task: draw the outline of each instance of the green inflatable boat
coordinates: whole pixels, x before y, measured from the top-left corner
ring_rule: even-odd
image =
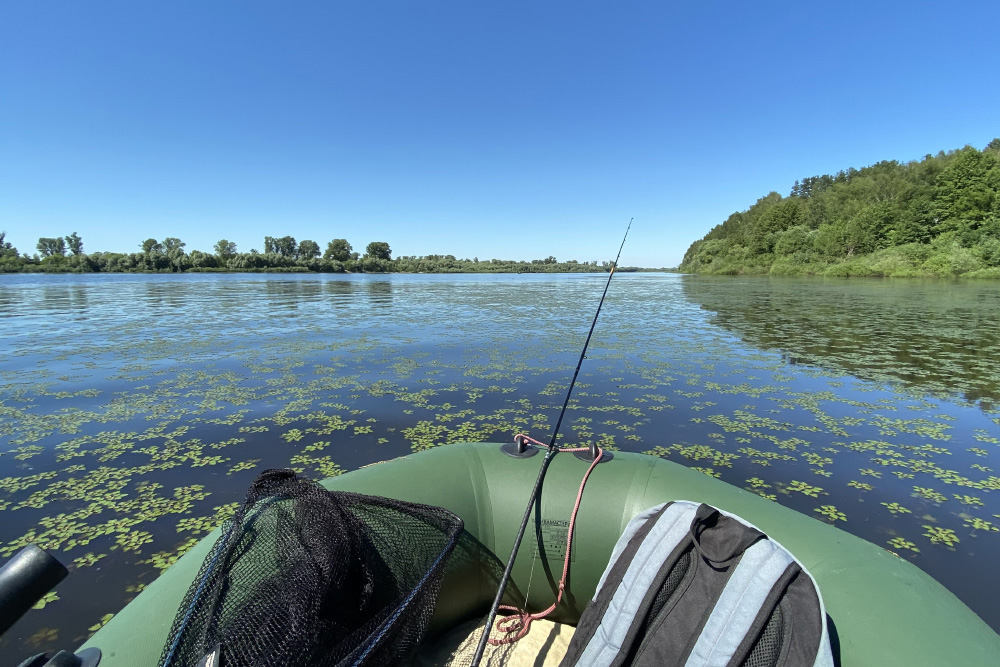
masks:
[[[818,582],[832,627],[834,649],[842,665],[1000,665],[1000,638],[985,622],[936,581],[910,563],[877,546],[807,516],[674,463],[646,455],[616,452],[611,460],[597,466],[586,485],[576,523],[569,582],[565,596],[549,618],[556,623],[575,625],[597,586],[615,544],[630,519],[644,509],[666,501],[683,499],[706,503],[745,518],[795,554]],[[325,487],[444,507],[463,518],[465,530],[505,562],[509,554],[543,457],[515,458],[504,453],[499,444],[479,443],[444,446],[371,466],[323,481]],[[219,534],[217,529],[153,583],[80,648],[99,647],[103,654],[100,667],[151,667],[156,665],[181,601]],[[512,586],[527,594],[528,609],[542,610],[552,604],[563,564],[567,524],[587,462],[569,453],[561,453],[551,462],[531,527],[526,535],[513,569]],[[472,568],[451,572],[442,584],[428,637],[485,613],[495,593],[494,583]]]

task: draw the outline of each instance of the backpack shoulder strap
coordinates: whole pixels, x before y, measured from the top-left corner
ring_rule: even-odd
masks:
[[[624,650],[629,650],[625,640],[656,577],[668,559],[677,557],[677,552],[689,542],[691,524],[699,507],[695,502],[679,501],[657,506],[635,517],[630,523],[616,545],[612,559],[600,582],[593,602],[594,608],[588,619],[582,619],[574,636],[589,639],[585,645],[580,642],[570,648],[562,663],[591,666],[608,665]]]
[[[747,654],[755,638],[759,636],[779,600],[784,597],[793,600],[790,610],[798,612],[799,622],[795,623],[796,631],[788,649],[797,655],[790,660],[794,664],[811,664],[815,667],[835,667],[825,608],[819,588],[812,576],[790,551],[775,540],[768,538],[756,542],[747,548],[727,583],[689,656],[686,666],[746,664]],[[734,514],[719,510],[722,514],[738,521],[751,529],[759,531],[757,527]]]
[[[794,561],[790,554],[765,538],[756,542],[746,550],[726,584],[686,661],[686,667],[728,664],[745,637],[774,586]]]

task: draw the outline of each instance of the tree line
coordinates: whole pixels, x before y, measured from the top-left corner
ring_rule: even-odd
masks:
[[[763,273],[779,275],[892,276],[963,276],[1000,278],[1000,139],[993,139],[982,151],[970,146],[905,163],[885,161],[860,169],[851,168],[832,175],[811,176],[795,182],[787,198],[773,191],[745,210],[734,213],[689,247],[679,269],[688,272],[723,274]]]
[[[220,239],[210,252],[186,249],[186,243],[175,237],[168,237],[160,241],[151,237],[139,244],[139,251],[130,253],[102,252],[84,253],[82,239],[76,232],[64,237],[44,237],[39,239],[34,254],[21,253],[7,241],[5,232],[0,232],[0,272],[315,272],[336,273],[347,272],[468,273],[607,272],[612,264],[607,261],[559,261],[553,256],[532,261],[461,259],[451,255],[401,256],[394,259],[390,245],[382,240],[368,243],[363,254],[356,251],[346,239],[332,239],[323,250],[314,240],[297,241],[293,236],[264,237],[263,252],[254,249],[239,253],[236,242]],[[619,271],[638,271],[638,267],[620,267]]]

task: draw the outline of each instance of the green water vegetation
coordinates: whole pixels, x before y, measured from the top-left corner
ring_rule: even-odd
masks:
[[[1000,138],[992,140],[982,151],[970,146],[905,163],[885,161],[860,169],[851,168],[833,175],[811,176],[795,182],[788,198],[772,191],[745,211],[737,212],[689,247],[679,270],[696,273],[896,277],[953,276],[1000,278]]]
[[[87,635],[234,512],[253,477],[267,467],[289,467],[317,479],[401,455],[458,442],[506,441],[517,431],[544,436],[552,431],[576,358],[572,354],[586,329],[565,318],[565,305],[600,288],[594,281],[527,278],[523,284],[484,280],[466,292],[448,287],[432,298],[400,281],[390,310],[366,286],[388,282],[378,278],[360,280],[347,305],[318,309],[302,329],[290,329],[289,304],[312,304],[333,281],[271,278],[249,280],[229,307],[215,301],[211,280],[147,281],[170,286],[172,319],[154,327],[156,300],[147,314],[131,317],[147,285],[133,280],[136,299],[104,299],[100,284],[86,298],[88,318],[70,317],[24,336],[8,335],[0,386],[0,560],[32,541],[53,552],[85,579],[100,572],[104,582],[81,611],[79,598],[64,588],[27,617],[24,636],[52,644],[51,628],[58,628],[65,643]],[[597,330],[562,426],[563,443],[643,452],[669,459],[864,537],[937,574],[944,558],[972,556],[969,567],[986,573],[989,554],[1000,544],[997,465],[1000,410],[962,405],[905,390],[903,383],[875,384],[809,365],[790,365],[782,355],[740,345],[701,308],[690,308],[674,277],[638,281],[622,292]],[[27,313],[40,302],[8,296],[8,313]],[[71,286],[26,288],[54,298]],[[433,302],[436,316],[428,318],[422,305]],[[690,277],[691,282],[726,282],[715,278]],[[271,304],[251,312],[243,303]],[[552,281],[567,286],[553,297]]]
[[[276,237],[264,236],[263,253],[255,249],[240,254],[234,242],[222,239],[215,244],[213,252],[185,251],[186,244],[176,237],[167,237],[161,242],[151,237],[139,244],[140,251],[131,253],[102,252],[84,253],[82,240],[75,231],[67,237],[44,237],[39,239],[35,254],[20,253],[6,238],[6,232],[0,231],[0,273],[88,273],[221,272],[420,273],[569,273],[608,272],[612,262],[558,260],[553,256],[529,261],[494,259],[459,259],[452,255],[403,256],[392,259],[390,244],[380,241],[369,242],[363,254],[356,252],[346,239],[332,239],[322,252],[318,243],[312,240],[297,241],[293,236]],[[643,270],[639,267],[619,267],[618,271],[631,272]]]
[[[123,365],[117,379],[137,385],[134,392],[87,396],[99,400],[91,408],[60,408],[73,392],[52,392],[53,384],[72,383],[72,378],[45,377],[39,384],[7,385],[0,401],[2,456],[12,464],[0,482],[1,506],[8,511],[41,510],[47,514],[2,537],[0,556],[7,557],[29,542],[68,552],[76,569],[92,567],[111,554],[135,554],[131,561],[162,571],[235,510],[236,502],[219,503],[206,484],[166,485],[149,479],[170,470],[217,468],[227,476],[252,474],[261,464],[290,466],[318,478],[340,474],[344,469],[334,459],[345,438],[368,444],[376,461],[379,447],[391,442],[418,451],[454,442],[505,439],[511,432],[550,430],[559,384],[545,364],[524,362],[523,350],[481,350],[475,364],[426,353],[420,365],[398,363],[381,343],[362,338],[337,343],[292,341],[232,349],[249,374],[208,368],[161,371],[140,362],[151,350],[139,340],[119,348]],[[588,376],[616,373],[612,386],[593,394],[593,382],[584,381],[570,405],[569,431],[574,442],[616,449],[636,439],[655,444],[652,416],[661,408],[684,406],[707,417],[690,419],[701,427],[682,441],[652,446],[646,453],[683,462],[704,474],[733,481],[762,496],[812,511],[832,523],[849,523],[849,514],[828,501],[834,481],[787,479],[769,469],[828,477],[835,468],[850,481],[839,483],[863,493],[886,492],[889,473],[901,481],[918,473],[925,482],[896,487],[899,499],[919,504],[924,522],[936,507],[961,505],[965,530],[997,532],[986,518],[969,513],[985,506],[984,495],[1000,489],[1000,478],[987,474],[968,476],[935,461],[952,455],[950,449],[932,444],[952,440],[951,418],[888,418],[871,410],[893,413],[901,409],[889,402],[864,403],[827,392],[799,392],[775,383],[749,387],[744,378],[758,374],[778,374],[782,367],[749,359],[720,377],[707,358],[687,368],[649,358],[631,361],[613,346],[595,349],[593,358],[606,366]],[[961,522],[950,528],[921,525],[932,544],[955,545]],[[877,431],[889,422],[894,428],[883,440],[859,438],[857,428]],[[890,517],[913,513],[898,502],[880,502]],[[409,417],[391,426],[384,417],[404,406]],[[246,405],[274,405],[270,413],[253,415]],[[171,345],[159,354],[183,360],[181,349]],[[211,437],[191,437],[195,429],[215,428]],[[370,417],[360,405],[377,408],[380,418]],[[30,471],[52,456],[49,470]],[[918,552],[897,538],[890,545]],[[541,348],[526,358],[544,358]],[[264,438],[248,449],[250,437]],[[45,397],[52,402],[46,410],[39,401]],[[528,381],[538,388],[524,394]],[[854,414],[833,416],[851,408]]]

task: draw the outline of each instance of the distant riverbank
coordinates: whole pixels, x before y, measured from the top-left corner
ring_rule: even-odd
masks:
[[[79,274],[106,273],[162,274],[179,273],[217,273],[226,274],[259,273],[293,274],[330,273],[348,274],[359,273],[445,274],[536,273],[556,274],[561,273],[607,273],[610,267],[579,264],[536,265],[529,262],[505,263],[494,265],[485,262],[474,268],[464,266],[436,267],[403,270],[391,265],[387,267],[372,267],[356,266],[349,270],[345,268],[310,268],[302,266],[246,268],[193,267],[182,271],[169,269],[96,270],[78,266],[57,265],[26,265],[16,268],[6,266],[0,267],[0,273]],[[616,268],[618,273],[661,273],[676,272],[676,269],[624,266]]]
[[[718,256],[707,261],[688,262],[683,272],[713,275],[743,275],[860,277],[924,278],[928,277],[949,278],[1000,279],[1000,266],[984,266],[975,253],[956,242],[947,244],[908,244],[836,261],[803,261],[795,258],[770,256],[739,259]]]
[[[188,272],[253,273],[594,273],[609,272],[613,263],[609,261],[558,260],[553,256],[531,260],[460,258],[450,255],[400,256],[393,259],[389,243],[370,242],[363,254],[354,251],[347,239],[333,239],[321,255],[319,243],[309,240],[296,241],[293,237],[264,237],[264,251],[237,252],[236,244],[223,239],[214,245],[214,252],[186,251],[186,244],[179,239],[168,236],[162,243],[151,238],[139,244],[140,251],[129,253],[105,252],[83,253],[83,239],[75,233],[65,237],[40,238],[35,255],[20,252],[5,240],[5,234],[0,231],[0,273],[184,273]],[[662,268],[618,267],[619,272],[666,271]]]

